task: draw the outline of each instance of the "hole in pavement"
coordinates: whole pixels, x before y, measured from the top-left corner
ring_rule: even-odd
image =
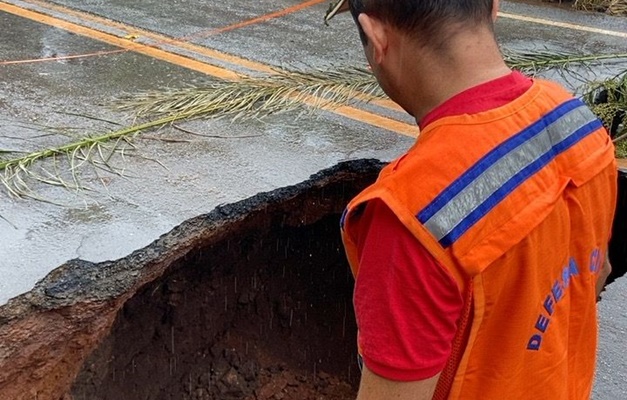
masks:
[[[367,173],[312,189],[251,213],[242,220],[224,225],[223,233],[178,258],[163,276],[145,286],[127,301],[119,313],[110,333],[84,363],[71,391],[73,400],[94,399],[242,399],[259,400],[282,399],[316,399],[341,400],[354,398],[359,375],[355,359],[355,328],[351,298],[353,281],[346,263],[339,234],[338,223],[341,210],[348,200],[375,177],[380,165],[371,166]],[[614,265],[613,279],[626,273],[627,245],[627,175],[620,178],[620,205],[610,252]],[[237,213],[237,206],[229,212]]]
[[[140,289],[119,311],[111,331],[84,363],[71,391],[73,400],[94,399],[245,399],[258,400],[281,399],[322,399],[335,400],[354,399],[359,375],[356,359],[356,329],[352,304],[353,279],[345,259],[339,228],[340,215],[350,198],[374,180],[382,164],[370,162],[359,171],[291,196],[285,196],[277,203],[275,192],[256,196],[256,203],[269,202],[251,212],[245,201],[221,213],[233,216],[248,209],[246,217],[222,224],[219,234],[180,257],[168,268],[168,272]]]

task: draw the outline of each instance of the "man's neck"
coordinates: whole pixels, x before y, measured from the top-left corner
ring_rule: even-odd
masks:
[[[403,63],[399,76],[411,76],[413,79],[406,79],[399,101],[403,107],[419,121],[430,111],[455,95],[480,84],[505,76],[511,72],[503,60],[497,45],[490,37],[482,36],[490,34],[486,32],[480,34],[470,35],[458,34],[448,46],[446,51],[424,48],[418,49],[409,55]]]

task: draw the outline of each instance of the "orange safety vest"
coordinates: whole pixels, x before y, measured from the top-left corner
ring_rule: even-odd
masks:
[[[359,256],[351,227],[368,200],[377,198],[383,201],[431,254],[449,271],[465,294],[466,302],[449,362],[442,374],[434,399],[588,399],[591,392],[596,357],[597,327],[595,284],[607,248],[615,204],[617,173],[612,142],[601,123],[587,107],[556,84],[537,80],[526,93],[507,105],[478,114],[445,117],[428,125],[408,152],[382,170],[377,182],[351,201],[342,219],[342,233],[348,259],[355,277],[359,272]]]

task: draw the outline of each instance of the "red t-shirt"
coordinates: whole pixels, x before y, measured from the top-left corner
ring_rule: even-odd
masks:
[[[414,381],[427,379],[442,371],[450,355],[452,343],[463,306],[463,297],[454,279],[430,254],[382,201],[375,200],[368,203],[363,215],[357,222],[356,231],[360,265],[355,287],[354,303],[359,331],[359,348],[365,364],[374,373],[388,379],[398,381]],[[516,99],[531,87],[532,80],[517,72],[471,88],[453,97],[426,115],[420,122],[421,129],[434,121],[447,116],[478,113],[504,105]]]

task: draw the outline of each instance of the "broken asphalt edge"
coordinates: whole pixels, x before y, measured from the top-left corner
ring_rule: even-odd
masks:
[[[245,228],[247,222],[263,216],[262,223],[270,223],[272,218],[283,217],[282,223],[286,226],[300,226],[312,223],[330,213],[341,213],[346,204],[356,192],[348,190],[343,201],[325,197],[324,190],[331,185],[359,181],[363,187],[373,181],[385,164],[377,160],[369,159],[344,162],[314,174],[307,180],[298,184],[262,193],[238,202],[219,206],[209,213],[187,220],[147,246],[119,260],[94,263],[79,259],[70,260],[47,275],[29,292],[12,299],[0,309],[0,398],[19,400],[36,398],[59,399],[68,392],[84,361],[109,332],[120,308],[144,286],[162,276],[179,260],[200,247],[217,244],[235,230]]]

